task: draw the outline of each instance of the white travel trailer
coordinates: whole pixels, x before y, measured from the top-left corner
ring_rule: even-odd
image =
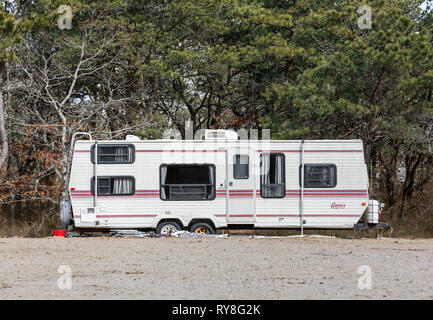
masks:
[[[71,225],[80,230],[89,229],[117,229],[121,228],[152,229],[159,233],[166,233],[184,229],[194,232],[214,233],[216,229],[240,225],[258,228],[315,228],[352,229],[362,219],[370,224],[377,224],[380,207],[376,201],[369,200],[367,168],[364,159],[362,140],[259,141],[238,140],[236,132],[220,130],[206,130],[205,140],[141,140],[131,135],[120,141],[76,140],[70,148],[73,153],[69,185],[71,210],[63,210],[62,221],[64,227]]]

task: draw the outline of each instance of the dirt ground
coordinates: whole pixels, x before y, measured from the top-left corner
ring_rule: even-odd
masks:
[[[180,238],[50,238],[37,239],[13,238],[0,238],[0,299],[433,299],[433,239],[412,240],[388,238],[378,239],[285,238],[269,238],[253,239],[236,237],[219,239],[199,238],[188,239]],[[371,271],[371,289],[368,288],[368,267]]]

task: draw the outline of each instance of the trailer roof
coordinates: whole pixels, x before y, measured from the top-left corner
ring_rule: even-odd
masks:
[[[188,140],[166,139],[146,140],[94,140],[76,140],[76,142],[85,143],[95,143],[95,141],[98,141],[98,143],[128,143],[132,144],[141,143],[162,143],[166,142],[173,143],[182,143],[186,142],[191,143],[204,143],[208,142],[231,143],[258,143],[262,142],[271,143],[301,143],[303,140],[219,140],[215,139],[205,140]],[[360,139],[338,140],[332,140],[328,139],[326,140],[304,140],[304,143],[329,143],[333,144],[344,143],[360,143],[364,142]]]

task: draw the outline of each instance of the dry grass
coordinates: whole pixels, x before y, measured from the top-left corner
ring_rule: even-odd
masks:
[[[396,237],[417,238],[433,238],[433,208],[428,211],[424,213],[417,213],[410,215],[406,217],[396,217],[389,220],[394,230],[392,235]]]
[[[19,216],[11,220],[10,218],[6,219],[4,216],[0,216],[0,237],[20,237],[37,238],[44,237],[48,236],[52,234],[52,230],[58,228],[59,224],[59,220],[57,211],[52,210],[42,211],[37,217],[33,217],[30,219],[23,219]]]
[[[36,238],[50,236],[53,229],[59,228],[58,209],[53,207],[32,209],[31,213],[26,207],[18,209],[15,219],[11,220],[9,210],[3,207],[3,212],[0,212],[0,237],[25,237]],[[405,217],[391,216],[391,212],[385,212],[384,216],[384,220],[392,224],[393,230],[392,237],[419,238],[433,238],[433,207],[420,206],[411,211],[409,215]],[[364,237],[372,238],[376,236],[376,232],[373,230],[361,233],[350,230],[313,230],[305,229],[304,234],[313,234],[333,236],[341,238]],[[296,235],[300,234],[300,230],[292,229],[266,230],[260,229],[255,231],[256,235],[279,236]],[[387,231],[383,235],[388,236]]]

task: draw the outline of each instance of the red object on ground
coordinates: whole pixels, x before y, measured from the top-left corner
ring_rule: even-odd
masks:
[[[53,235],[57,237],[65,237],[65,230],[53,230]]]

